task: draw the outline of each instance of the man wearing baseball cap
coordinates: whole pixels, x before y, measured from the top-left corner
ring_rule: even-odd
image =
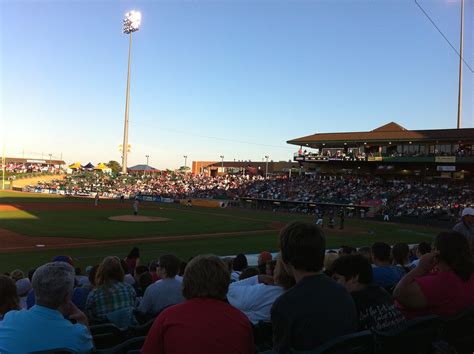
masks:
[[[463,209],[461,217],[461,221],[454,226],[453,230],[465,236],[467,239],[470,245],[472,255],[474,256],[474,208],[470,207],[467,207]]]

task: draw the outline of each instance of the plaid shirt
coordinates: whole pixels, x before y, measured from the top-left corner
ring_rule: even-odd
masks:
[[[136,295],[135,291],[131,285],[121,282],[117,282],[106,288],[103,286],[95,289],[90,292],[85,307],[86,313],[89,318],[103,319],[107,313],[124,308],[135,307],[136,303]]]

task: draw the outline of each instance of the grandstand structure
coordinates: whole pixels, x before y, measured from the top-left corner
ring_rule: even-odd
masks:
[[[221,175],[240,175],[244,174],[249,175],[273,176],[284,175],[288,175],[292,169],[295,172],[300,170],[300,166],[298,162],[284,161],[222,161],[218,162],[214,161],[192,161],[192,174],[204,174],[205,176],[214,177]]]
[[[318,133],[290,140],[286,143],[299,146],[299,150],[294,155],[294,160],[302,165],[307,173],[343,173],[361,175],[382,175],[398,177],[409,176],[424,178],[440,178],[459,179],[472,178],[474,171],[474,128],[425,130],[408,130],[393,121],[371,131],[364,132]]]

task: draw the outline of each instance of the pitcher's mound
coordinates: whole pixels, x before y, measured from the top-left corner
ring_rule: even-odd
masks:
[[[160,217],[151,216],[131,215],[122,215],[118,216],[112,216],[107,219],[115,221],[134,222],[158,222],[167,221],[171,219]]]

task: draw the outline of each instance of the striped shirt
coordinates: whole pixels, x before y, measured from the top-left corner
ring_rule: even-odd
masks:
[[[91,291],[88,296],[85,308],[87,316],[90,318],[104,319],[108,313],[124,308],[135,307],[136,303],[136,295],[135,291],[131,285],[121,282],[117,282],[108,287],[102,286]]]

